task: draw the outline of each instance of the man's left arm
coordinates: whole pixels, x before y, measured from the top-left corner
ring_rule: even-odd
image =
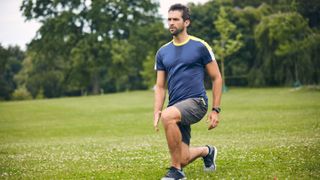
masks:
[[[220,104],[222,92],[222,80],[219,68],[216,60],[214,60],[207,64],[206,65],[206,69],[212,81],[212,99],[213,97],[212,106],[213,111],[210,111],[208,118],[209,123],[208,130],[210,130],[214,128],[218,125],[219,121],[219,116],[218,116],[220,108]],[[215,111],[214,109],[215,107]]]

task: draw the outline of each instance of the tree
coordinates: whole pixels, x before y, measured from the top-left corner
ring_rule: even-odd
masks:
[[[42,88],[46,97],[54,97],[64,95],[78,95],[85,92],[96,94],[102,89],[107,92],[119,91],[129,89],[140,89],[145,87],[140,73],[142,70],[142,62],[146,58],[148,51],[154,48],[154,42],[157,38],[151,37],[147,37],[151,34],[143,34],[145,31],[150,32],[148,28],[153,27],[162,22],[157,13],[158,4],[150,0],[133,1],[129,0],[118,1],[118,0],[98,0],[94,1],[84,0],[63,1],[65,0],[50,1],[36,0],[37,1],[24,0],[22,4],[21,9],[27,20],[35,19],[43,23],[37,35],[28,46],[28,51],[34,52],[33,61],[34,67],[29,74],[29,79],[39,79],[36,92]],[[163,27],[157,26],[159,32]]]
[[[295,12],[291,13],[279,13],[264,17],[256,28],[255,33],[256,42],[259,53],[255,66],[255,68],[259,69],[263,76],[252,76],[258,78],[252,82],[254,82],[260,85],[280,85],[284,84],[289,85],[301,80],[305,83],[309,83],[312,78],[313,67],[309,49],[310,47],[309,38],[313,31],[309,27],[307,21],[299,14]],[[252,71],[252,73],[259,73],[256,71]],[[262,77],[262,81],[258,79]],[[303,74],[303,76],[299,75]]]
[[[319,19],[320,15],[320,1],[312,0],[308,1],[300,0],[296,0],[296,8],[299,13],[304,17],[308,19],[308,23],[311,28],[315,28],[320,29],[320,23]]]
[[[21,67],[21,63],[24,58],[24,52],[17,46],[10,46],[7,48],[2,47],[1,43],[0,46],[0,99],[10,100],[11,99],[11,95],[14,90],[17,86],[17,85],[14,80],[14,75],[16,74],[20,71]]]
[[[219,1],[210,1],[201,5],[197,5],[191,4],[192,14],[192,26],[190,30],[191,33],[204,38],[208,43],[215,39],[219,39],[219,35],[216,25],[208,26],[209,21],[215,21],[218,17],[219,7],[223,7],[228,13],[228,20],[236,26],[236,31],[241,33],[243,45],[240,50],[225,58],[225,74],[228,74],[227,83],[234,85],[249,85],[253,86],[270,85],[287,85],[291,84],[289,81],[295,82],[295,75],[287,75],[287,77],[294,78],[280,81],[269,79],[274,75],[271,71],[281,72],[283,67],[272,66],[272,70],[265,72],[267,69],[260,64],[265,63],[267,56],[271,56],[284,59],[290,58],[290,53],[281,53],[269,50],[270,54],[266,52],[263,56],[261,50],[258,46],[255,34],[255,29],[262,24],[262,19],[273,14],[300,13],[304,18],[309,20],[306,26],[312,27],[311,31],[309,35],[316,39],[318,36],[318,15],[319,3],[315,1],[311,1],[305,2],[301,0],[297,0],[293,1],[285,0],[276,1],[272,0],[265,0],[259,1],[255,0],[235,1],[223,0]],[[318,50],[315,42],[314,39],[308,37],[309,41],[306,40],[300,41],[300,51],[299,58],[303,54],[310,54],[304,56],[306,63],[310,65],[313,70],[309,69],[308,73],[313,74],[311,79],[309,75],[299,78],[304,78],[304,83],[314,83],[319,81],[317,67],[320,61],[316,58]],[[288,24],[288,28],[298,32],[297,27]],[[216,47],[212,47],[216,56],[221,55]],[[301,74],[299,69],[296,74]],[[278,39],[282,42],[285,39]],[[297,64],[298,69],[301,67]],[[304,32],[299,33],[304,35]],[[269,49],[273,47],[268,46]],[[286,28],[282,26],[280,28]],[[300,31],[304,31],[302,28]]]
[[[134,63],[134,72],[135,76],[130,79],[130,84],[134,86],[132,88],[136,89],[137,86],[143,87],[145,89],[149,87],[147,81],[150,80],[147,76],[153,76],[154,73],[149,74],[148,73],[146,77],[142,72],[147,72],[154,69],[154,58],[152,63],[149,65],[152,65],[148,67],[144,66],[145,62],[149,60],[150,55],[154,57],[157,49],[159,49],[162,45],[166,43],[172,38],[169,34],[168,30],[165,29],[161,20],[156,22],[145,26],[138,26],[134,28],[133,34],[130,38],[129,41],[136,49],[130,53],[131,58],[135,59]],[[152,82],[155,83],[155,81]]]
[[[252,85],[252,78],[253,74],[250,73],[255,63],[257,58],[256,58],[258,53],[255,41],[254,32],[255,28],[260,22],[263,17],[272,14],[272,7],[264,3],[257,7],[247,6],[241,9],[239,8],[233,8],[233,13],[229,13],[235,16],[231,19],[233,19],[233,23],[237,26],[237,30],[241,32],[243,45],[240,50],[227,58],[227,64],[228,68],[227,68],[228,77],[233,77],[228,79],[229,84],[239,86],[243,86]],[[260,70],[254,68],[258,71]]]
[[[143,33],[144,35],[144,39],[151,38],[151,39],[147,41],[147,42],[152,42],[152,44],[146,44],[146,42],[146,41],[142,41],[140,46],[141,48],[139,52],[139,54],[146,53],[143,60],[142,67],[143,65],[143,69],[140,73],[141,77],[142,75],[144,85],[149,88],[153,87],[156,81],[156,72],[154,68],[155,64],[155,55],[158,49],[165,44],[170,41],[172,37],[167,29],[164,29],[164,27],[162,23],[157,23],[147,29],[147,33]],[[150,51],[146,52],[144,46],[150,46]],[[137,31],[141,33],[143,31]],[[134,42],[140,42],[138,41],[134,40],[136,41]],[[136,36],[134,37],[138,37],[140,36]]]
[[[200,37],[206,41],[206,42],[210,42],[218,36],[219,34],[216,29],[213,23],[212,25],[212,22],[217,19],[217,18],[219,11],[219,7],[222,6],[221,2],[219,1],[208,1],[207,3],[203,4],[199,4],[197,5],[193,3],[188,4],[191,10],[191,24],[188,28],[188,33],[189,33],[195,36]]]
[[[220,35],[219,39],[217,40],[213,40],[214,44],[213,49],[215,50],[217,58],[222,61],[221,62],[221,70],[223,82],[223,91],[226,91],[225,78],[225,73],[224,62],[225,58],[237,52],[243,45],[241,41],[242,34],[241,33],[236,31],[236,26],[231,22],[227,19],[227,14],[224,8],[225,7],[220,7],[220,11],[218,17],[218,18],[214,23],[216,28]]]

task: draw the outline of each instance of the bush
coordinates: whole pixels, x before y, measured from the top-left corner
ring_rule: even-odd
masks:
[[[13,92],[12,97],[13,100],[25,100],[32,99],[32,97],[29,91],[24,87],[21,87],[17,89]]]

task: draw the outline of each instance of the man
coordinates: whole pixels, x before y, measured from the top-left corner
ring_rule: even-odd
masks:
[[[157,77],[155,89],[154,120],[154,127],[158,131],[158,122],[160,118],[164,127],[168,146],[171,157],[171,166],[168,172],[163,179],[186,179],[182,168],[201,156],[204,162],[206,171],[214,171],[216,168],[215,161],[217,150],[214,146],[194,147],[189,147],[191,130],[190,125],[198,122],[205,116],[208,106],[208,101],[203,82],[204,80],[205,68],[213,82],[213,95],[212,110],[208,117],[209,124],[208,129],[214,129],[218,124],[218,118],[221,95],[222,81],[219,69],[213,53],[208,44],[198,38],[188,35],[187,28],[190,24],[190,17],[189,10],[186,6],[179,4],[173,4],[168,11],[168,20],[169,30],[173,37],[173,40],[160,48],[156,55],[155,69],[157,72]],[[162,110],[165,99],[166,89],[166,80],[168,85],[169,102],[168,107]]]

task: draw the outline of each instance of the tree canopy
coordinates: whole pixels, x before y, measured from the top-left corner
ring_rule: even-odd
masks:
[[[32,95],[36,96],[43,88],[43,92],[46,97],[55,97],[65,94],[75,95],[87,92],[97,94],[102,91],[109,92],[145,88],[140,72],[142,68],[142,62],[146,57],[149,50],[153,50],[159,46],[157,39],[163,38],[153,36],[164,29],[157,13],[158,4],[152,2],[148,0],[134,1],[126,0],[122,1],[112,0],[100,0],[94,1],[80,0],[66,1],[62,0],[52,1],[46,1],[40,0],[36,1],[24,0],[21,7],[22,10],[27,19],[36,19],[43,23],[37,35],[28,46],[28,50],[33,52],[32,64],[33,68],[27,74],[30,79],[39,79],[31,86],[38,87],[32,90]]]
[[[26,20],[36,20],[42,24],[36,35],[28,45],[25,53],[17,47],[0,47],[0,99],[12,99],[35,98],[69,96],[115,92],[151,88],[155,82],[154,59],[155,54],[160,47],[172,38],[166,29],[158,12],[159,5],[157,1],[149,0],[132,1],[128,0],[73,0],[69,1],[61,0],[23,0],[20,9]],[[191,10],[191,27],[187,29],[188,33],[203,39],[211,45],[217,59],[224,70],[226,84],[230,86],[291,86],[298,83],[303,84],[320,84],[320,62],[319,58],[320,46],[320,24],[319,19],[320,5],[319,1],[287,0],[274,1],[270,0],[246,0],[242,1],[224,0],[213,0],[203,4],[188,4]],[[207,76],[206,87],[211,87],[210,81]]]

